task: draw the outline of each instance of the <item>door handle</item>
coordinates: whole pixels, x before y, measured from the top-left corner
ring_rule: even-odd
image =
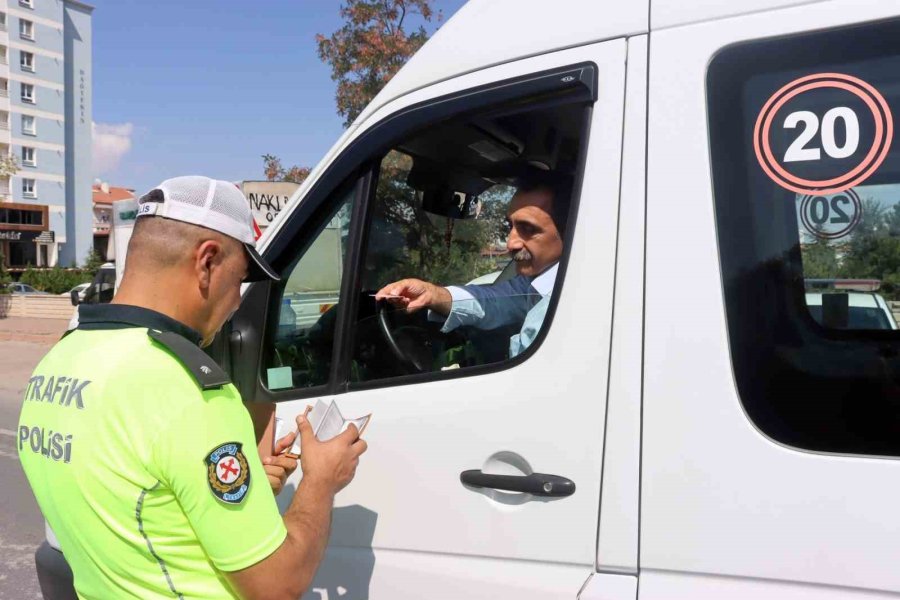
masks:
[[[504,491],[528,493],[535,496],[550,497],[564,497],[572,495],[575,491],[576,487],[574,482],[567,478],[555,475],[538,473],[519,476],[486,474],[479,470],[467,470],[460,473],[460,481],[465,485],[483,488],[491,488]]]

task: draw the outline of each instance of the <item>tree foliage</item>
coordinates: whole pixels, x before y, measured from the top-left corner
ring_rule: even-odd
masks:
[[[92,273],[84,269],[67,269],[57,266],[47,269],[36,269],[29,265],[20,277],[20,282],[31,286],[38,290],[54,294],[62,294],[82,283],[89,283],[92,279]]]
[[[316,36],[318,54],[321,60],[330,66],[333,80],[338,83],[335,97],[337,113],[344,118],[344,127],[348,126],[406,62],[430,37],[421,23],[443,20],[440,12],[435,13],[431,0],[348,0],[339,10],[345,25],[327,37],[321,33]],[[271,154],[263,155],[265,177],[269,181],[287,181],[302,183],[310,173],[309,167],[293,166],[285,169],[279,157]],[[405,27],[410,17],[418,17],[420,24],[408,33]]]
[[[338,114],[343,117],[345,127],[350,125],[366,106],[409,59],[429,38],[422,22],[440,21],[442,16],[431,8],[432,0],[348,0],[339,11],[345,24],[329,37],[320,34],[316,36],[319,58],[331,67],[333,80],[337,82],[336,101]],[[420,19],[420,25],[407,29],[408,19],[415,15]]]
[[[105,262],[99,253],[93,247],[87,254],[84,265],[83,270],[89,272],[91,276],[95,275],[100,268]]]
[[[422,203],[415,190],[405,183],[412,165],[412,158],[392,150],[382,161],[376,193],[375,213],[370,234],[364,287],[377,289],[392,281],[408,277],[421,278],[440,285],[461,284],[498,268],[496,261],[490,257],[482,255],[482,250],[497,245],[506,235],[506,210],[514,189],[504,186],[496,186],[481,195],[482,209],[477,219],[458,220],[428,213],[421,208]]]
[[[310,168],[306,167],[294,166],[287,168],[283,167],[281,159],[274,155],[270,154],[266,154],[261,156],[264,162],[264,172],[267,181],[284,181],[296,183],[301,183],[309,176]]]
[[[0,295],[5,295],[10,293],[10,292],[7,286],[13,281],[5,265],[5,258],[2,252],[0,252]]]
[[[19,170],[19,164],[16,155],[11,153],[0,156],[0,178],[9,178],[15,175]]]
[[[803,245],[803,261],[804,277],[811,278],[878,279],[883,283],[880,292],[887,299],[900,300],[900,202],[889,209],[876,200],[869,198],[862,202],[862,218],[847,240],[830,241],[819,239]]]
[[[376,289],[390,281],[406,277],[417,277],[441,284],[460,284],[496,269],[497,260],[482,255],[482,250],[501,244],[506,235],[506,210],[513,190],[500,185],[481,195],[482,209],[478,219],[457,220],[430,214],[423,210],[416,191],[405,183],[413,162],[408,156],[392,151],[382,159],[376,194],[377,198],[368,252],[365,286]],[[337,84],[335,99],[337,111],[347,127],[429,37],[424,24],[442,21],[442,15],[433,9],[433,0],[346,0],[339,10],[344,25],[329,36],[316,35],[319,58],[330,67],[332,78]],[[310,169],[297,167],[285,168],[277,156],[266,153],[263,157],[266,180],[304,181]]]

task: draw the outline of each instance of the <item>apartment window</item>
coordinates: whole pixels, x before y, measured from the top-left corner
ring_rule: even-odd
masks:
[[[21,156],[23,165],[30,166],[36,166],[36,153],[35,148],[31,147],[27,147],[23,146]]]
[[[22,115],[22,122],[21,120],[23,134],[32,135],[36,135],[36,121],[35,117],[28,115]]]
[[[22,178],[22,192],[24,197],[33,198],[37,198],[35,180],[28,178]]]
[[[25,51],[20,51],[20,66],[23,71],[35,72],[34,66],[35,62],[33,53]]]
[[[6,13],[4,12],[0,12],[0,31],[5,31],[7,28],[7,24]]]
[[[33,0],[19,0],[19,5],[25,7],[32,9],[34,8],[33,4]]]
[[[34,26],[33,22],[25,19],[20,19],[19,22],[20,37],[26,39],[30,40],[34,40]]]
[[[21,83],[21,101],[29,103],[35,103],[35,89],[33,84]]]

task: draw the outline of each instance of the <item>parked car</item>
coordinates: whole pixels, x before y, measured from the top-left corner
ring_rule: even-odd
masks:
[[[843,293],[806,293],[806,303],[812,317],[821,325],[825,324],[823,305],[829,299],[845,299],[845,305],[836,312],[842,317],[839,329],[897,330],[898,326],[892,313],[887,303],[881,295],[871,292],[848,291]]]
[[[79,303],[84,301],[86,290],[91,286],[90,282],[75,285],[71,290],[70,290],[59,295],[63,296],[68,296],[71,298],[73,293],[76,294],[79,301]]]
[[[46,292],[38,290],[29,285],[17,282],[13,282],[8,285],[8,289],[15,295],[50,295]]]
[[[78,286],[69,292],[71,302],[76,309],[73,315],[74,322],[77,322],[77,306],[82,303],[96,304],[101,303],[107,303],[111,301],[115,291],[116,281],[116,269],[114,263],[104,263],[98,270],[91,282],[81,285],[86,286],[81,290],[76,292]]]
[[[805,270],[817,277],[851,253],[862,275],[887,262],[889,236],[851,245],[853,227],[873,227],[855,208],[860,198],[880,200],[888,216],[900,197],[900,154],[893,145],[894,116],[900,113],[900,4],[891,0],[597,1],[471,0],[401,69],[334,145],[260,240],[261,253],[282,275],[281,283],[252,283],[245,288],[241,306],[210,349],[253,410],[291,422],[316,400],[336,398],[346,415],[374,414],[365,434],[370,447],[353,482],[337,496],[329,547],[306,598],[583,600],[862,599],[899,597],[900,465],[900,333],[835,326],[823,313],[855,308],[862,296],[825,300],[820,324],[803,283]],[[478,215],[466,209],[496,186],[518,187],[535,170],[570,181],[562,257],[540,332],[524,353],[509,356],[509,331],[492,330],[497,347],[486,348],[463,327],[445,334],[426,311],[390,314],[371,297],[380,286],[399,277],[439,277],[448,283],[476,278]],[[335,215],[347,216],[338,237],[344,259],[336,303],[319,304],[319,318],[279,324],[286,289],[302,289],[317,238]],[[38,573],[51,573],[53,560],[40,561]],[[298,468],[286,486],[294,489],[303,473]],[[143,560],[168,560],[146,551]]]

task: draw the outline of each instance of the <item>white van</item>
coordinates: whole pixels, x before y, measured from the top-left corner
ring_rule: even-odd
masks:
[[[265,257],[283,274],[283,284],[252,284],[226,333],[222,360],[246,399],[258,401],[261,429],[269,406],[287,423],[317,399],[336,399],[345,415],[374,414],[365,435],[370,445],[353,483],[338,496],[327,555],[305,599],[665,600],[900,598],[900,339],[893,330],[831,329],[810,316],[803,278],[870,277],[878,247],[889,248],[900,181],[900,154],[892,147],[894,111],[900,112],[900,4],[890,0],[627,0],[472,0],[447,22],[346,131],[262,239]],[[481,218],[472,218],[471,206],[502,208],[525,174],[537,170],[570,180],[572,189],[563,255],[547,315],[535,344],[512,359],[505,352],[511,331],[441,333],[423,312],[406,317],[376,304],[370,294],[393,279],[409,275],[451,284],[497,271],[497,264],[478,258]],[[309,247],[342,214],[343,276],[338,301],[315,322],[286,333],[279,320],[285,286],[298,287]]]

